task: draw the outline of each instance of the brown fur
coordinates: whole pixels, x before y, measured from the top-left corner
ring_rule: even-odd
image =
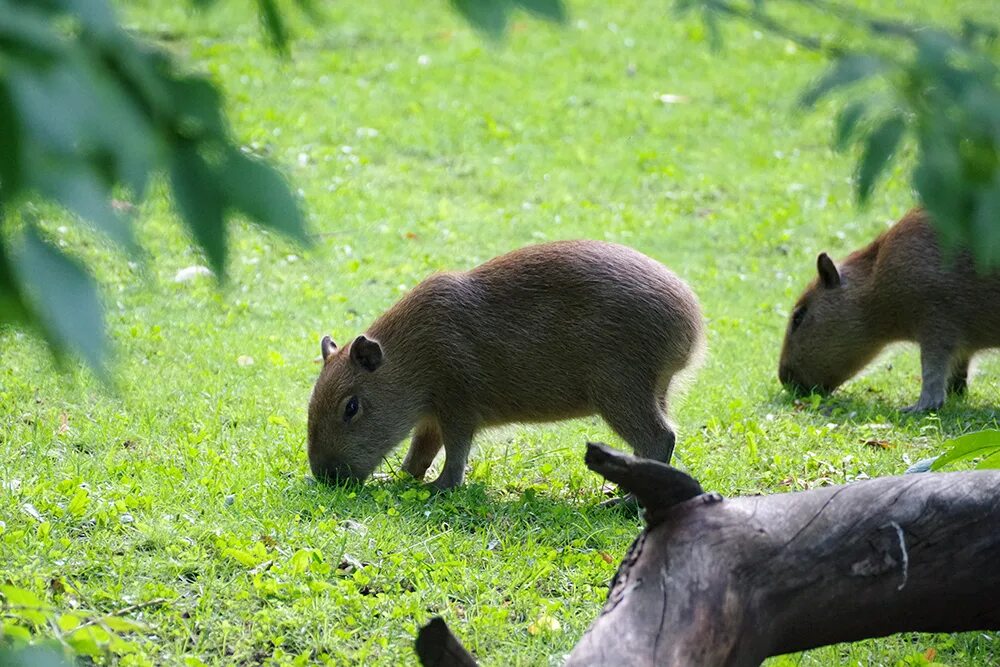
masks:
[[[640,455],[668,462],[676,439],[665,417],[666,397],[672,378],[692,361],[703,344],[703,323],[697,299],[688,286],[661,264],[628,247],[593,241],[567,241],[531,246],[503,255],[467,272],[437,274],[420,283],[343,350],[324,339],[325,362],[309,405],[308,454],[316,477],[365,479],[408,433],[414,433],[402,467],[421,479],[443,445],[447,460],[435,484],[445,489],[461,484],[473,436],[482,427],[513,422],[543,422],[599,413]],[[351,396],[358,398],[358,413],[350,420],[344,418]]]
[[[907,410],[938,409],[944,402],[947,392],[964,393],[970,360],[978,350],[1000,346],[1000,275],[985,276],[978,274],[968,253],[957,253],[951,261],[944,257],[925,211],[915,208],[868,246],[851,254],[837,269],[824,253],[818,259],[818,275],[798,300],[787,329],[779,366],[780,382],[793,389],[832,391],[867,365],[887,344],[897,341],[918,342],[921,351],[922,387],[919,401]]]

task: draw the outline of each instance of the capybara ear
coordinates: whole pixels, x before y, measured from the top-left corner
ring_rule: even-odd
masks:
[[[826,288],[831,289],[841,286],[841,278],[837,269],[834,263],[826,253],[820,253],[817,259],[817,268],[821,284]]]
[[[351,345],[350,352],[351,359],[363,368],[371,372],[376,370],[382,362],[383,358],[383,354],[382,349],[378,342],[367,338],[363,333],[357,337]]]
[[[321,343],[321,349],[323,360],[326,361],[338,348],[330,336],[327,335],[322,338]]]

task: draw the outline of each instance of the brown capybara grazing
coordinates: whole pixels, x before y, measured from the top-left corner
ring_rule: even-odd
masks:
[[[665,416],[667,392],[675,375],[694,361],[703,345],[703,321],[696,296],[681,279],[655,260],[627,247],[596,241],[565,241],[526,247],[494,259],[470,271],[435,274],[418,285],[349,344],[339,349],[328,336],[321,343],[324,364],[310,401],[308,419],[308,454],[313,474],[320,479],[365,479],[407,434],[413,434],[402,468],[420,480],[443,445],[447,459],[434,485],[443,490],[461,484],[474,434],[483,427],[514,422],[542,422],[598,414],[641,456],[668,462],[674,449],[675,435]]]
[[[781,382],[792,390],[830,392],[866,366],[887,344],[897,341],[914,341],[921,347],[922,387],[918,402],[906,411],[921,411],[941,408],[948,392],[965,393],[970,360],[977,351],[1000,345],[1000,274],[979,275],[968,252],[955,253],[950,259],[943,255],[925,211],[916,208],[866,247],[851,254],[837,267],[825,253],[818,255],[818,275],[798,300],[789,320],[778,370]]]

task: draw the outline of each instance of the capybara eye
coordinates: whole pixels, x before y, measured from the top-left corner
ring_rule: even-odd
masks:
[[[344,421],[347,422],[351,420],[358,412],[359,404],[357,396],[352,396],[348,401],[345,407],[344,416]]]
[[[800,325],[805,315],[806,310],[804,306],[796,309],[792,314],[791,327],[793,331]]]

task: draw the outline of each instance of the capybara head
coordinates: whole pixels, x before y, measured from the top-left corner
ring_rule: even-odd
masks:
[[[792,393],[829,393],[860,370],[879,350],[871,344],[861,301],[864,277],[845,265],[843,274],[825,252],[817,257],[818,276],[808,287],[796,303],[786,330],[779,366],[779,380]]]
[[[323,338],[321,344],[324,365],[310,400],[308,419],[308,454],[312,472],[317,479],[328,482],[361,481],[371,474],[385,455],[406,435],[410,425],[402,422],[394,409],[393,384],[385,379],[387,362],[380,343],[361,334],[347,348],[339,349],[328,335]]]

